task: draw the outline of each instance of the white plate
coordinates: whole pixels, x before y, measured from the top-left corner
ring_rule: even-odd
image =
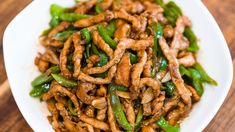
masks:
[[[44,103],[39,102],[39,100],[30,97],[29,92],[31,88],[30,83],[39,73],[33,63],[38,51],[42,51],[44,49],[39,45],[38,38],[43,30],[48,27],[48,23],[50,19],[49,8],[52,3],[57,3],[64,6],[73,6],[73,0],[37,0],[39,1],[34,1],[25,8],[8,26],[5,32],[3,41],[4,47],[4,56],[6,69],[12,92],[16,102],[22,114],[28,123],[34,130],[39,132],[44,131],[53,131],[46,117],[49,113]],[[177,4],[182,8],[186,16],[189,16],[193,23],[193,29],[200,40],[200,50],[198,54],[198,59],[199,61],[210,75],[220,84],[216,87],[208,85],[205,86],[205,92],[202,97],[200,102],[195,105],[188,118],[184,120],[181,126],[181,132],[198,132],[203,130],[211,120],[219,109],[223,102],[229,90],[232,80],[233,70],[231,58],[226,42],[218,26],[213,18],[204,5],[198,0],[176,0]]]

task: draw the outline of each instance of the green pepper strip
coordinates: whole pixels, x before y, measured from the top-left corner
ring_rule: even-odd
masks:
[[[68,108],[71,114],[75,116],[79,115],[74,111],[73,105],[73,103],[70,98],[68,101]]]
[[[169,2],[165,5],[168,7],[173,7],[171,8],[177,11],[175,12],[179,13],[177,14],[181,16],[183,14],[179,6],[177,5],[172,1]]]
[[[82,36],[85,40],[86,44],[90,43],[91,39],[91,35],[89,30],[86,28],[85,28],[80,31],[82,35]]]
[[[140,106],[137,114],[135,126],[134,130],[136,130],[140,128],[141,122],[143,118],[143,111],[141,106]]]
[[[164,15],[166,18],[171,24],[172,25],[174,26],[176,21],[178,17],[182,15],[182,11],[181,10],[174,2],[171,1],[169,2],[165,5],[163,6],[164,10]]]
[[[138,62],[138,56],[136,54],[130,53],[130,58],[131,64],[134,64]]]
[[[155,68],[152,68],[151,73],[151,77],[154,78],[156,76],[157,72]]]
[[[159,66],[159,71],[163,71],[167,69],[167,64],[168,66],[167,61],[167,60],[163,57],[161,61],[160,68]]]
[[[67,40],[69,36],[70,36],[77,31],[71,30],[68,31],[66,31],[60,32],[54,35],[55,38],[59,40],[64,42],[65,41]]]
[[[112,87],[115,87],[116,90],[121,91],[125,91],[125,92],[129,90],[128,87],[123,86],[114,84],[112,84]]]
[[[90,55],[91,44],[87,44],[85,50],[85,59],[87,59],[91,56]]]
[[[49,90],[50,86],[50,84],[46,84],[48,83],[37,86],[33,87],[33,89],[29,92],[31,93],[29,93],[31,97],[41,97],[43,93],[47,92]]]
[[[52,77],[61,85],[67,87],[76,87],[77,86],[77,82],[66,78],[61,75],[57,74],[52,74]]]
[[[115,116],[117,120],[117,121],[122,128],[127,131],[131,131],[133,129],[132,127],[127,120],[127,119],[124,112],[122,108],[122,106],[120,102],[119,98],[116,94],[115,92],[116,88],[111,85],[109,88],[110,100],[111,106]]]
[[[197,93],[197,94],[201,96],[202,95],[204,91],[201,80],[202,78],[199,72],[196,70],[192,68],[188,68],[188,69],[191,74],[192,80],[194,82],[192,82],[195,89]]]
[[[163,34],[163,26],[159,23],[153,23],[151,26],[154,33],[154,45],[153,49],[154,55],[159,56],[160,56],[161,52],[160,47],[159,49],[159,44],[158,40]]]
[[[208,83],[212,85],[217,85],[217,82],[213,79],[207,74],[202,66],[198,63],[196,63],[193,67],[200,73],[202,80],[203,81]]]
[[[155,122],[159,125],[160,129],[161,128],[166,132],[179,132],[180,131],[179,127],[173,126],[168,123],[162,116],[160,119]]]
[[[189,71],[182,65],[181,64],[179,68],[180,72],[181,76],[187,75],[185,76],[191,77],[191,75]]]
[[[53,77],[49,74],[53,73],[57,73],[61,70],[60,69],[58,66],[54,66],[50,68],[44,73],[35,78],[31,83],[32,86],[34,87],[47,83],[51,82],[53,79]]]
[[[114,49],[116,48],[117,44],[110,36],[106,30],[103,26],[104,25],[99,24],[97,27],[99,33],[106,43],[109,44],[110,47]]]
[[[163,0],[155,0],[156,3],[162,7],[164,6],[164,4]]]
[[[66,21],[73,22],[78,20],[83,19],[90,17],[91,16],[83,14],[71,13],[61,13],[59,16],[60,19],[64,21]]]
[[[49,28],[43,31],[41,35],[42,36],[46,36],[50,33],[53,28],[51,27],[49,27]]]
[[[186,27],[184,31],[184,35],[190,42],[190,44],[188,48],[186,49],[191,52],[195,52],[199,50],[199,47],[197,42],[197,38],[195,34],[194,33],[191,28],[187,27]]]
[[[55,27],[59,25],[61,21],[58,16],[53,16],[49,24],[50,24],[51,27]]]
[[[173,96],[173,94],[175,87],[174,83],[170,81],[171,82],[166,82],[165,85],[166,87],[165,92],[166,90],[166,95],[169,97]]]
[[[110,37],[111,35],[111,38],[114,34],[116,29],[116,20],[111,20],[107,26],[106,29]]]
[[[96,5],[95,8],[96,13],[98,13],[98,14],[102,12],[103,12],[103,10],[100,6],[100,3],[104,1],[102,0],[98,0]]]

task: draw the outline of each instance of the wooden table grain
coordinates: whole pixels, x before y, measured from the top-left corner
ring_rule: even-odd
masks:
[[[13,0],[2,0],[0,3],[0,85],[0,132],[31,132],[32,130],[26,122],[19,111],[15,102],[13,98],[10,90],[7,86],[7,81],[4,81],[7,79],[4,66],[3,54],[2,45],[2,39],[4,31],[7,25],[14,17],[18,13],[27,5],[32,1],[30,0],[19,0],[21,1]],[[229,47],[233,60],[233,66],[235,66],[235,21],[234,23],[235,17],[235,0],[223,0],[225,1],[217,0],[203,0],[203,2],[215,18],[219,25],[225,37]],[[233,83],[228,95],[224,103],[214,118],[210,123],[204,130],[206,132],[230,132],[235,131],[235,96],[233,96],[235,93],[235,80],[233,80]],[[196,124],[191,124],[195,125],[196,128]],[[201,117],[203,121],[203,117]]]

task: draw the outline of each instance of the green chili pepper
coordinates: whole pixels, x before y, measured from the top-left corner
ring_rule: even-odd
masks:
[[[159,56],[161,51],[160,52],[161,48],[160,50],[159,45],[158,39],[163,35],[163,27],[160,23],[156,23],[154,22],[151,26],[154,33],[154,45],[153,49],[154,55]]]
[[[67,59],[68,63],[70,63],[74,60],[73,59],[74,54],[72,53],[68,55]]]
[[[31,97],[41,97],[43,93],[47,92],[49,90],[50,86],[50,84],[46,84],[48,83],[41,85],[35,87],[31,90],[29,94],[30,94]]]
[[[64,21],[67,21],[72,22],[82,19],[88,18],[91,16],[83,14],[71,13],[61,13],[59,16],[60,19]]]
[[[136,54],[130,53],[130,58],[131,64],[134,64],[138,62],[138,56]]]
[[[109,88],[110,101],[112,109],[117,120],[117,121],[122,128],[127,131],[131,131],[133,129],[132,127],[127,120],[127,119],[124,112],[122,108],[122,106],[120,102],[119,97],[116,95],[115,90],[116,90],[114,86],[113,88],[112,84]]]
[[[154,78],[156,76],[157,72],[155,68],[152,68],[151,73],[151,77]]]
[[[81,1],[79,0],[73,0],[76,2],[74,3],[79,3]]]
[[[77,86],[77,82],[66,78],[61,75],[57,74],[52,74],[52,77],[61,85],[67,87],[76,87]]]
[[[95,9],[96,13],[98,13],[98,14],[102,12],[103,12],[103,10],[100,6],[100,3],[104,1],[102,0],[98,0],[96,4]]]
[[[72,64],[68,64],[67,67],[69,71],[74,71],[74,65]]]
[[[107,26],[106,29],[110,37],[111,35],[111,38],[114,34],[116,29],[116,20],[111,20]]]
[[[60,69],[58,66],[54,66],[50,68],[44,73],[35,78],[31,83],[32,86],[34,87],[47,83],[51,82],[53,79],[53,77],[49,74],[53,73],[57,73],[61,70]]]
[[[180,15],[181,16],[183,14],[179,6],[177,5],[172,1],[169,2],[165,5],[168,7],[172,7],[172,9],[176,10],[179,16]]]
[[[90,56],[90,54],[91,44],[90,43],[86,45],[84,57],[86,58],[84,59],[88,59]]]
[[[140,106],[137,114],[135,126],[134,130],[136,130],[140,128],[141,122],[143,118],[143,111],[141,106]]]
[[[129,90],[128,87],[123,86],[115,84],[112,84],[112,88],[113,86],[116,90],[121,91],[125,91],[125,92]]]
[[[166,132],[179,132],[180,131],[179,127],[173,126],[168,123],[162,116],[158,121],[155,122],[159,125],[160,129],[161,128]]]
[[[165,88],[166,94],[168,97],[169,97],[173,96],[173,91],[174,93],[175,86],[173,82],[170,81],[165,83],[166,89]]]
[[[99,55],[100,54],[98,50],[94,44],[92,44],[91,47],[93,54]]]
[[[110,36],[106,30],[103,26],[104,25],[99,24],[97,27],[99,33],[106,43],[109,44],[110,47],[114,49],[116,48],[117,44]]]
[[[57,40],[63,41],[63,42],[67,40],[69,36],[70,36],[77,31],[71,30],[70,31],[66,31],[60,32],[54,35],[54,38],[59,39]]]
[[[51,27],[49,27],[49,28],[43,31],[41,35],[42,36],[47,36],[53,28]]]
[[[188,68],[188,69],[191,74],[192,79],[192,83],[197,93],[197,94],[201,96],[202,95],[204,91],[201,80],[202,78],[199,72],[196,70],[192,68]]]
[[[156,3],[162,7],[164,6],[164,4],[163,0],[155,0]]]
[[[166,18],[170,23],[170,24],[174,26],[176,21],[178,17],[182,15],[182,12],[180,8],[172,1],[168,2],[163,8],[164,8],[164,15]]]
[[[91,39],[91,35],[89,30],[86,28],[85,28],[81,30],[82,37],[85,39],[86,43],[86,44],[90,43]]]
[[[212,85],[217,85],[217,82],[213,79],[207,74],[202,66],[198,63],[196,63],[193,67],[200,73],[202,81],[206,82]]]
[[[68,101],[68,107],[69,111],[72,115],[77,116],[78,115],[74,110],[74,109],[73,103],[70,98]]]
[[[199,47],[197,42],[197,38],[195,34],[194,33],[191,28],[187,27],[186,27],[184,31],[184,35],[190,42],[190,44],[188,48],[186,49],[191,52],[195,52],[199,50]]]
[[[167,61],[167,60],[163,57],[161,61],[160,68],[159,66],[159,71],[163,71],[167,69],[167,64],[168,66]]]
[[[54,27],[60,24],[61,21],[60,20],[59,15],[67,10],[68,9],[55,4],[52,4],[50,7],[50,13],[52,17],[51,21],[50,22],[50,26]]]
[[[105,65],[106,63],[107,65],[108,60],[109,60],[107,55],[103,52],[100,52],[99,57],[100,55],[100,61],[99,62],[95,64],[95,66],[100,67]]]
[[[59,25],[61,21],[60,20],[58,16],[53,16],[49,24],[50,24],[51,27],[55,27]]]
[[[50,12],[51,16],[59,16],[59,15],[67,10],[67,8],[65,8],[56,4],[52,4],[50,7]]]
[[[179,68],[181,76],[187,75],[185,76],[191,77],[191,75],[189,71],[182,65],[180,65]]]

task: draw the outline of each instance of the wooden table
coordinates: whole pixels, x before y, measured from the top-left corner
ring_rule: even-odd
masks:
[[[13,19],[16,14],[22,10],[25,6],[31,2],[31,0],[22,0],[18,1],[16,0],[2,0],[0,3],[0,85],[0,131],[15,132],[19,131],[25,132],[32,131],[32,130],[21,115],[13,98],[10,90],[7,86],[7,82],[5,80],[7,79],[4,66],[2,46],[2,37],[5,29],[8,23]],[[235,0],[223,0],[225,1],[217,0],[203,0],[203,2],[208,8],[216,19],[223,32],[226,39],[232,55],[234,60],[235,54],[235,22],[234,24],[235,16],[235,10],[234,6],[235,4]],[[211,132],[220,131],[226,131],[230,132],[235,130],[235,96],[232,95],[235,94],[235,82],[234,80],[229,93],[223,105],[217,114],[204,131],[206,132],[213,131]],[[233,63],[235,67],[235,59]],[[191,124],[195,125],[196,128],[196,124]]]

